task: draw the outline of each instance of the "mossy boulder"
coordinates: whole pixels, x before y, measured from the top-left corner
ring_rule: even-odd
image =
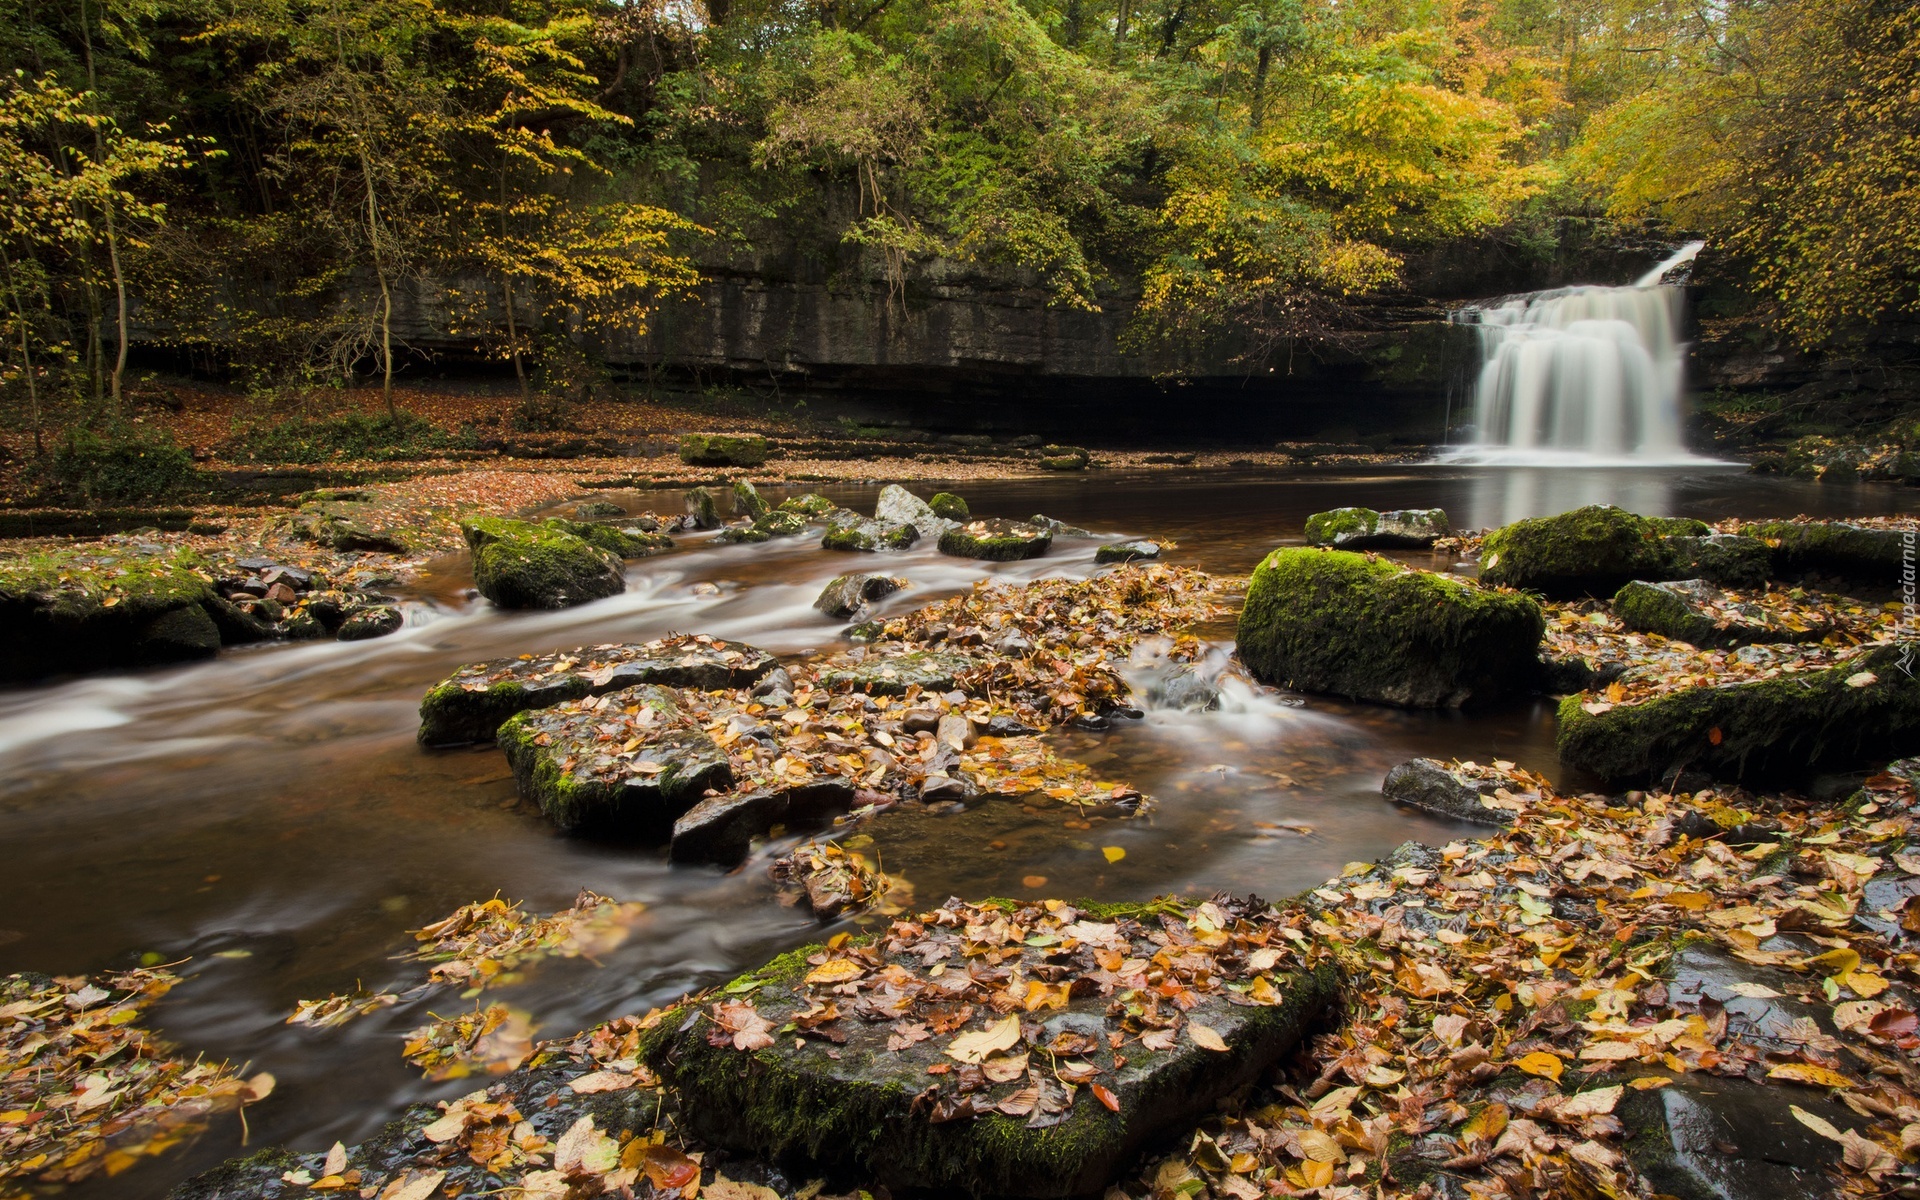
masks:
[[[1775,578],[1794,578],[1811,573],[1892,588],[1897,586],[1902,576],[1907,534],[1893,530],[1866,528],[1842,522],[1793,522],[1781,521],[1744,525],[1741,533],[1762,540],[1769,547]]]
[[[1090,452],[1083,447],[1057,444],[1048,444],[1040,448],[1040,465],[1043,469],[1055,471],[1075,471],[1088,469],[1091,459]]]
[[[1487,584],[1539,592],[1551,597],[1610,596],[1631,579],[1667,579],[1673,557],[1656,522],[1609,505],[1592,505],[1550,517],[1524,519],[1492,531],[1486,536],[1480,562],[1480,578]]]
[[[1311,515],[1306,522],[1305,534],[1307,545],[1351,549],[1388,548],[1414,548],[1430,546],[1438,539],[1451,533],[1450,520],[1443,509],[1377,511],[1361,507],[1345,507]]]
[[[1541,608],[1528,596],[1484,588],[1351,552],[1310,549],[1277,549],[1254,571],[1237,631],[1239,656],[1256,678],[1271,684],[1408,707],[1456,706],[1528,689],[1536,679],[1544,622]]]
[[[1159,542],[1140,540],[1102,545],[1095,550],[1095,562],[1101,564],[1120,564],[1137,561],[1153,561],[1161,558],[1162,548]]]
[[[693,529],[708,530],[719,528],[721,524],[716,499],[709,488],[697,487],[686,492],[685,509],[688,522]]]
[[[834,510],[835,506],[832,501],[816,493],[807,493],[801,496],[788,498],[779,505],[779,509],[784,512],[795,513],[808,518],[821,517]]]
[[[937,516],[951,521],[967,521],[971,516],[969,506],[963,498],[953,493],[941,492],[935,494],[928,502],[930,510]]]
[[[765,516],[772,508],[751,482],[739,479],[732,484],[736,514],[743,516],[756,521]]]
[[[1052,532],[1027,523],[995,518],[971,520],[941,533],[938,547],[941,553],[951,556],[991,561],[1014,561],[1038,557],[1046,553],[1051,544]]]
[[[419,742],[426,745],[450,745],[493,740],[499,727],[515,713],[605,694],[644,684],[707,690],[749,687],[779,666],[775,657],[753,646],[699,634],[672,636],[640,644],[610,644],[577,648],[535,656],[497,659],[464,666],[426,692],[420,706]]]
[[[1813,770],[1842,771],[1920,751],[1920,683],[1902,665],[1911,647],[1882,646],[1828,669],[1784,674],[1768,679],[1678,691],[1633,704],[1609,704],[1589,694],[1569,696],[1560,705],[1557,743],[1562,761],[1613,781],[1661,780],[1682,769],[1701,770],[1720,778],[1747,780],[1800,777]]]
[[[563,830],[666,839],[676,818],[699,802],[709,789],[725,790],[734,782],[729,758],[681,705],[679,694],[656,685],[644,685],[601,696],[518,713],[501,725],[496,735],[523,797],[539,806],[544,815]]]
[[[764,1048],[741,1050],[718,1029],[711,1005],[671,1012],[642,1043],[642,1057],[683,1099],[682,1115],[692,1133],[711,1144],[761,1158],[931,1195],[1056,1198],[1096,1195],[1154,1138],[1189,1127],[1227,1094],[1250,1083],[1297,1046],[1336,997],[1335,979],[1325,971],[1274,974],[1275,1004],[1248,1003],[1235,993],[1188,994],[1197,1003],[1177,1018],[1179,1028],[1163,1051],[1129,1039],[1123,1065],[1110,1069],[1106,1037],[1142,1006],[1091,989],[1059,1009],[1020,1015],[1020,1043],[1030,1062],[1074,1069],[1073,1053],[1051,1056],[1045,1046],[1099,1046],[1097,1082],[1117,1106],[1111,1112],[1091,1088],[1063,1089],[1042,1066],[1033,1070],[1060,1111],[1029,1115],[1020,1108],[1025,1080],[973,1085],[982,1068],[963,1066],[945,1053],[957,1039],[1006,1019],[983,1004],[964,1010],[978,1015],[946,1032],[903,1046],[891,1020],[838,1019],[834,1039],[780,1037]],[[825,948],[808,945],[720,989],[725,998],[743,997],[777,1031],[810,1009],[804,981]],[[1186,1033],[1199,1026],[1217,1033],[1224,1050],[1204,1049]],[[948,966],[953,988],[965,988],[968,977]],[[901,956],[905,972],[924,969],[916,958]]]
[[[558,609],[618,594],[626,589],[620,558],[576,535],[550,526],[497,518],[484,518],[463,524],[462,529],[472,553],[472,566],[476,589],[498,607],[518,609]]]
[[[1760,606],[1739,603],[1703,579],[1653,583],[1638,581],[1627,583],[1613,598],[1613,612],[1630,629],[1684,641],[1706,649],[1741,645],[1822,640],[1832,629],[1828,624],[1799,629],[1782,623],[1772,612]]]
[[[544,523],[549,527],[574,535],[624,560],[645,558],[672,549],[675,545],[668,535],[636,529],[623,528],[617,525],[553,518],[549,518]]]
[[[1482,801],[1499,790],[1499,783],[1474,777],[1435,759],[1421,758],[1395,765],[1386,775],[1381,790],[1386,799],[1439,817],[1484,825],[1511,825],[1514,815],[1511,811],[1487,807]]]
[[[1723,587],[1754,588],[1761,586],[1771,575],[1771,550],[1764,541],[1755,537],[1727,534],[1709,533],[1704,535],[1685,535],[1669,537],[1666,544],[1672,555],[1668,569],[1674,577],[1689,579],[1702,579]]]
[[[830,524],[822,537],[821,546],[830,550],[871,552],[907,550],[919,540],[919,531],[912,525],[887,525],[855,515],[853,521]]]
[[[678,449],[681,462],[690,465],[753,467],[765,464],[772,448],[767,439],[759,435],[745,434],[704,433],[682,435]]]
[[[0,680],[25,680],[118,667],[157,665],[210,657],[221,647],[223,623],[234,628],[234,641],[254,640],[214,590],[198,559],[191,555],[117,557],[76,547],[0,559]]]
[[[347,642],[376,639],[395,633],[404,626],[404,615],[390,605],[373,605],[359,608],[341,622],[336,634],[338,640]],[[316,633],[324,633],[324,627],[316,619],[308,617],[313,621]]]

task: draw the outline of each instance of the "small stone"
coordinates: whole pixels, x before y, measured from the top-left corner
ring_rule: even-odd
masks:
[[[1104,545],[1096,550],[1095,558],[1097,563],[1125,563],[1135,561],[1148,561],[1160,559],[1162,549],[1157,542],[1141,540]]]
[[[1488,808],[1481,802],[1483,798],[1499,791],[1499,784],[1468,778],[1435,759],[1421,758],[1399,764],[1389,771],[1382,785],[1382,793],[1389,800],[1442,817],[1484,825],[1510,825],[1514,815],[1511,811]]]
[[[893,593],[905,585],[904,579],[855,573],[838,576],[828,583],[812,606],[833,619],[849,619],[855,616],[872,601]]]
[[[264,596],[281,604],[292,604],[297,598],[297,594],[293,588],[282,582],[276,582],[268,586]]]
[[[347,616],[339,626],[336,635],[340,641],[368,640],[392,634],[404,626],[404,616],[392,606],[381,605],[358,609]]]

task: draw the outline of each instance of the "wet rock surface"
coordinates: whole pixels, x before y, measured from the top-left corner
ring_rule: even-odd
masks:
[[[1308,546],[1329,546],[1341,549],[1417,548],[1431,546],[1437,539],[1451,535],[1451,523],[1443,509],[1399,510],[1380,512],[1367,508],[1346,507],[1312,515],[1306,522],[1305,535]]]
[[[574,606],[621,593],[626,589],[619,557],[564,529],[499,518],[482,518],[463,524],[462,531],[472,552],[472,568],[476,588],[491,602],[503,608],[555,609]]]
[[[1504,780],[1499,777],[1480,778],[1471,770],[1424,758],[1401,763],[1390,770],[1382,783],[1382,793],[1388,800],[1438,816],[1485,825],[1510,825],[1514,818],[1513,810],[1490,806],[1485,802],[1504,789]]]
[[[939,536],[940,552],[951,556],[992,561],[1016,561],[1042,556],[1051,545],[1052,533],[1048,530],[1022,522],[999,519],[977,519],[949,528]]]
[[[427,745],[446,745],[491,740],[500,725],[517,712],[648,684],[704,690],[750,687],[779,668],[776,659],[756,647],[701,635],[683,635],[637,644],[608,644],[522,658],[496,660],[465,666],[429,690],[421,704],[420,742]]]
[[[1743,603],[1703,579],[1657,583],[1632,582],[1622,587],[1613,600],[1613,610],[1631,630],[1658,634],[1702,647],[1723,647],[1784,642],[1819,641],[1832,631],[1832,625],[1800,623],[1759,605]]]
[[[1103,564],[1158,560],[1162,554],[1162,547],[1160,543],[1148,540],[1132,541],[1102,545],[1095,551],[1095,562]]]
[[[773,448],[766,438],[755,434],[716,434],[686,434],[681,437],[678,449],[681,462],[691,465],[753,467],[764,464]]]
[[[856,573],[838,576],[828,583],[814,603],[813,607],[831,618],[845,620],[857,616],[873,601],[894,593],[904,587],[906,581],[897,578]]]

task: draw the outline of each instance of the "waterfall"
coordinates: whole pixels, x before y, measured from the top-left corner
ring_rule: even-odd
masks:
[[[1656,464],[1698,461],[1684,447],[1681,425],[1684,345],[1677,339],[1683,288],[1666,278],[1691,261],[1704,244],[1693,241],[1626,287],[1582,286],[1528,294],[1461,309],[1451,319],[1477,328],[1483,360],[1474,391],[1475,441],[1447,455],[1454,462],[1506,464]]]

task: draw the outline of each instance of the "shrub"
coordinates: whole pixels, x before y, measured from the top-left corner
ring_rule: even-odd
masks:
[[[56,447],[45,469],[45,480],[56,497],[78,501],[90,507],[106,503],[146,503],[172,497],[192,487],[199,477],[189,452],[164,435],[105,436],[85,430],[72,432]]]
[[[394,460],[431,457],[449,450],[472,449],[478,442],[469,429],[451,432],[418,415],[403,412],[391,417],[385,414],[358,414],[258,423],[239,429],[219,448],[225,457],[254,461],[305,464],[347,459]]]

